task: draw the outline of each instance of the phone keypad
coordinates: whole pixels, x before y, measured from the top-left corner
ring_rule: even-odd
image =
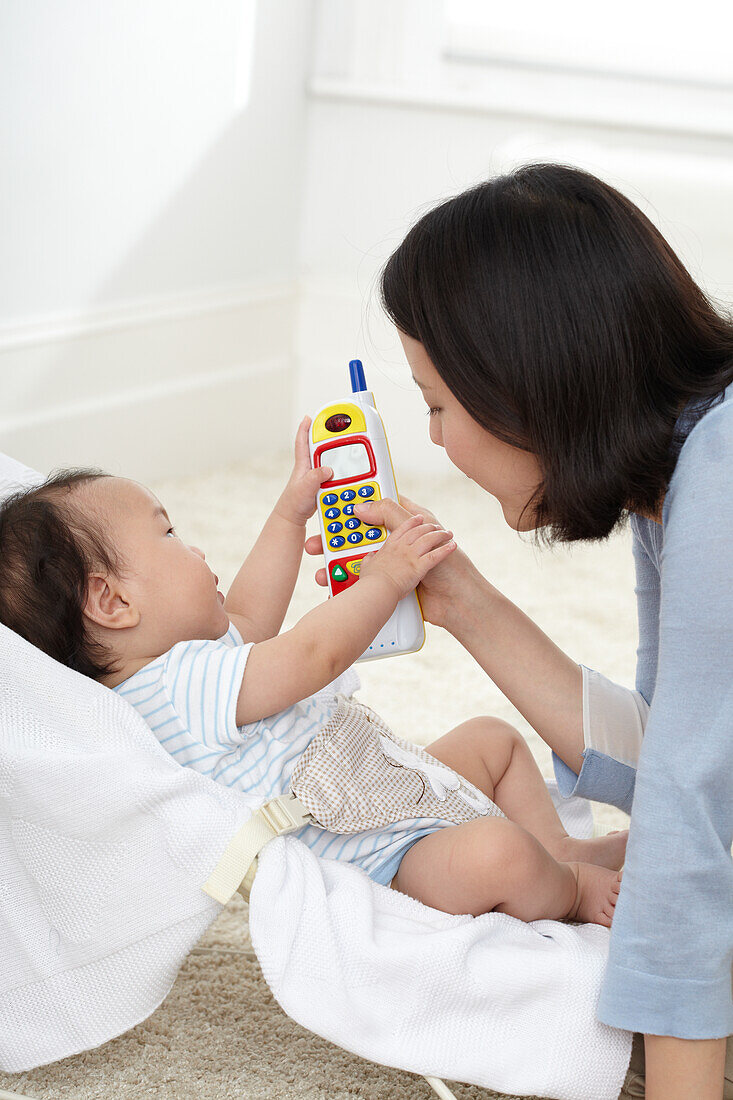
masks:
[[[354,515],[354,504],[363,501],[381,499],[378,482],[372,481],[350,488],[346,488],[337,492],[331,489],[319,495],[319,506],[327,534],[329,549],[336,550],[344,546],[346,541],[353,545],[361,544],[365,539],[373,545],[386,539],[387,533],[384,528],[375,526],[369,527]],[[342,526],[346,528],[345,537],[341,534]]]

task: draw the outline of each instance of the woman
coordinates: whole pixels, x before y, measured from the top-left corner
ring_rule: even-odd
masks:
[[[429,574],[419,591],[425,617],[453,634],[551,747],[560,791],[607,802],[632,813],[623,883],[611,933],[609,961],[598,1010],[601,1022],[645,1034],[647,1100],[719,1100],[723,1085],[726,1036],[732,1032],[731,961],[733,954],[733,585],[733,324],[714,309],[661,235],[629,200],[599,180],[573,168],[538,164],[485,183],[444,203],[418,221],[384,268],[382,302],[399,332],[416,383],[430,409],[430,439],[445,448],[452,462],[500,502],[506,521],[516,531],[537,530],[544,542],[604,539],[630,515],[637,575],[639,640],[636,691],[628,691],[572,661],[458,551]],[[361,518],[393,527],[418,507],[406,500],[365,505]],[[320,553],[320,539],[313,538],[306,549]]]

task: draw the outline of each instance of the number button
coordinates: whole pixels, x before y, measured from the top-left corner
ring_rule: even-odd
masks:
[[[348,530],[353,530],[361,526],[361,521],[355,517],[351,517],[345,521],[345,525]]]
[[[347,489],[340,493],[341,499],[342,500],[347,502],[351,501],[355,498],[356,492],[352,489]]]
[[[343,513],[345,516],[349,516],[353,515],[354,509],[354,504],[348,504],[343,507]]]
[[[374,492],[374,487],[370,486],[361,486],[358,491],[358,495],[363,498],[367,498],[373,496]]]
[[[329,540],[329,544],[333,549],[337,549],[343,546],[345,542],[344,536],[337,535]]]
[[[333,493],[328,493],[323,495],[322,499],[322,503],[327,506],[333,505],[337,503],[338,498],[337,494]]]
[[[348,539],[349,543],[356,544],[362,542],[364,535],[360,532],[354,531],[348,535]]]
[[[342,530],[343,524],[337,521],[329,523],[327,529],[329,533],[336,534]]]
[[[326,518],[331,520],[337,518],[340,514],[340,509],[331,507],[326,509],[324,514]]]
[[[367,539],[372,541],[382,537],[383,531],[379,528],[369,528],[365,534]]]

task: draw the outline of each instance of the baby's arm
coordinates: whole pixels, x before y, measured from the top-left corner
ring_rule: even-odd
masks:
[[[306,520],[315,512],[317,491],[321,484],[334,475],[329,466],[311,470],[308,443],[309,418],[304,418],[299,427],[295,443],[295,460],[293,471],[286,487],[227,593],[224,606],[245,640],[259,642],[272,638],[278,634],[291,599],[297,578],[304,547]]]
[[[282,710],[326,686],[360,657],[391,615],[400,599],[409,593],[429,570],[449,555],[455,548],[451,533],[423,520],[423,516],[412,516],[392,533],[379,551],[366,555],[359,582],[308,613],[289,631],[255,645],[249,655],[237,705],[237,724],[241,726]]]

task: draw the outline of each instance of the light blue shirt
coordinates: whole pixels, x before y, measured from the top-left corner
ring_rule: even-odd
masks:
[[[598,1008],[598,1018],[606,1024],[635,1031],[693,1039],[718,1038],[733,1033],[732,965],[733,961],[733,541],[733,385],[722,401],[700,417],[688,408],[678,422],[679,457],[665,499],[661,525],[636,515],[632,517],[639,632],[636,687],[650,705],[637,771],[594,751],[577,776],[555,756],[556,772],[561,791],[613,804],[632,813],[623,883],[612,926],[608,966]]]

